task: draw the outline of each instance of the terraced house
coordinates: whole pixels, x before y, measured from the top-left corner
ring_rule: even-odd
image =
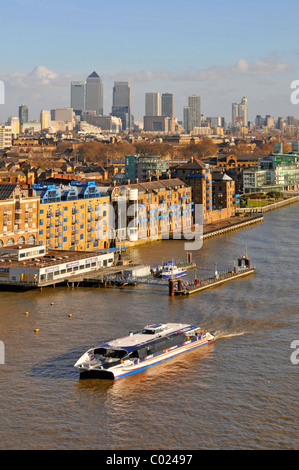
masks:
[[[0,246],[15,245],[35,245],[44,246],[49,250],[94,251],[114,249],[123,241],[135,242],[141,239],[181,238],[185,231],[190,231],[192,223],[193,201],[190,187],[178,178],[168,179],[120,186],[100,187],[93,182],[83,182],[73,181],[68,184],[36,184],[25,192],[19,185],[10,183],[0,185]]]
[[[3,246],[18,244],[28,244],[32,245],[37,243],[38,239],[38,223],[39,197],[33,196],[35,197],[29,196],[28,191],[23,191],[18,184],[0,182],[0,247]]]
[[[192,199],[191,188],[178,178],[170,179],[161,180],[118,186],[111,190],[111,196],[115,217],[115,239],[122,240],[136,241],[139,239],[156,239],[172,237],[181,238],[182,231],[186,230],[190,230],[192,223],[193,203]]]
[[[33,185],[34,192],[40,197],[39,216],[39,220],[38,243],[45,246],[50,249],[61,249],[75,251],[97,251],[109,247],[108,227],[109,215],[109,196],[101,194],[99,189],[94,182],[80,183],[73,182],[68,185]]]

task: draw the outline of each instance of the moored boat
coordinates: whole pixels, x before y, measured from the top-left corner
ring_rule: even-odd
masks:
[[[80,357],[74,366],[80,373],[80,378],[104,378],[115,379],[136,373],[178,355],[208,344],[213,342],[215,339],[214,335],[208,332],[204,332],[201,327],[186,324],[176,323],[166,323],[147,326],[141,330],[121,338],[109,341],[89,350]]]
[[[158,277],[164,279],[170,279],[179,278],[185,276],[187,272],[184,268],[180,267],[175,264],[175,261],[169,261],[171,262],[164,263],[160,266],[150,268],[155,277]]]

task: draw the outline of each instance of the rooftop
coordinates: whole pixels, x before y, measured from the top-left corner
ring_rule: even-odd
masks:
[[[37,267],[42,268],[54,266],[68,262],[76,261],[81,259],[90,258],[99,254],[100,253],[82,252],[74,252],[63,250],[49,250],[45,251],[45,247],[37,245],[11,245],[9,246],[1,247],[0,252],[0,267],[18,267],[35,268]],[[25,259],[20,260],[20,252],[29,249],[36,251],[44,251],[39,255]]]

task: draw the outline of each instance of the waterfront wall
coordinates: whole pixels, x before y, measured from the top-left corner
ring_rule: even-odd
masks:
[[[244,214],[248,213],[250,214],[259,213],[263,213],[274,210],[278,209],[287,205],[299,202],[299,194],[298,196],[294,196],[288,199],[264,206],[265,207],[236,208],[236,213],[239,214]]]
[[[228,225],[224,226],[208,231],[204,231],[203,236],[203,240],[217,236],[236,230],[260,223],[264,222],[264,218],[262,215],[258,215],[260,216],[257,216],[246,219],[245,218],[240,221],[233,223],[229,223]]]

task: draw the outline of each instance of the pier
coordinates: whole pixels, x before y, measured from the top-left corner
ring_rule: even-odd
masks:
[[[199,278],[195,279],[193,284],[184,283],[181,279],[169,279],[169,296],[173,296],[190,295],[197,293],[206,289],[219,286],[219,285],[254,273],[256,268],[250,266],[250,259],[246,255],[238,258],[238,264],[232,270],[222,274],[215,272],[215,276],[201,281]]]

